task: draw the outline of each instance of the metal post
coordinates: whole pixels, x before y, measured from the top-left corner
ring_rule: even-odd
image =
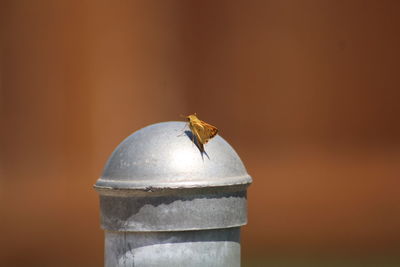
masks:
[[[105,266],[133,266],[137,267],[150,266],[176,267],[199,266],[240,266],[240,226],[247,224],[247,205],[246,190],[252,181],[239,157],[230,145],[220,136],[211,139],[205,147],[206,153],[201,153],[192,141],[190,132],[184,130],[185,122],[163,122],[145,127],[126,138],[115,150],[109,159],[101,176],[94,186],[100,195],[101,224],[105,232]]]

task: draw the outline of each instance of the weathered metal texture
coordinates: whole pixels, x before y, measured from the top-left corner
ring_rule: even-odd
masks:
[[[169,232],[110,232],[106,231],[105,238],[105,266],[109,267],[118,266],[146,266],[201,267],[240,267],[240,227],[233,228],[195,231]]]
[[[239,227],[247,223],[247,207],[246,188],[252,181],[239,157],[229,144],[219,135],[212,139],[205,146],[206,153],[201,153],[193,143],[190,131],[185,131],[185,122],[165,122],[148,126],[132,134],[117,147],[106,164],[102,177],[95,183],[95,189],[100,193],[101,224],[106,233],[105,266],[240,266],[240,254]],[[220,255],[217,259],[213,254]]]
[[[101,216],[101,222],[104,229],[116,231],[173,231],[222,228],[240,226],[246,224],[247,220],[246,207],[246,193],[244,190],[232,192],[227,192],[221,187],[222,192],[218,193],[214,190],[203,194],[160,196],[145,196],[141,197],[129,196],[124,197],[112,196],[100,196]]]

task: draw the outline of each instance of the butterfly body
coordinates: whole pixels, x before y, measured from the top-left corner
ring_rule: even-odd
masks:
[[[205,144],[218,133],[218,129],[216,127],[209,124],[197,118],[198,117],[194,114],[195,115],[190,115],[186,117],[187,121],[188,119],[189,127],[192,133],[196,138],[198,146],[202,153],[203,151],[204,153],[204,144]]]

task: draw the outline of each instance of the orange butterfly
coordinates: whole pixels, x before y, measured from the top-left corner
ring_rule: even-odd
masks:
[[[198,146],[201,152],[204,152],[204,144],[205,144],[218,133],[218,129],[216,127],[209,124],[199,119],[198,119],[196,114],[194,114],[186,117],[189,123],[189,127],[193,134],[196,138]]]

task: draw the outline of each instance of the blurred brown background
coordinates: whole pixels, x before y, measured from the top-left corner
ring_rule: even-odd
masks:
[[[239,153],[254,181],[249,190],[249,224],[242,229],[243,266],[400,266],[400,128],[399,123],[400,101],[400,1],[280,1],[65,1],[3,1],[0,5],[1,46],[0,99],[1,106],[0,203],[1,219],[0,266],[103,266],[103,234],[99,227],[97,194],[92,188],[108,156],[122,139],[144,126],[161,121],[182,120],[178,115],[197,112],[200,118],[219,127],[220,133]]]

